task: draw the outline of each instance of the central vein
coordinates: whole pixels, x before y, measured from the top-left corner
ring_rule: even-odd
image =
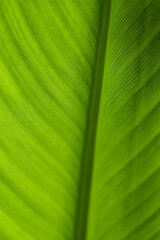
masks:
[[[97,54],[94,68],[92,85],[91,88],[91,93],[89,107],[87,123],[85,139],[83,155],[79,191],[78,203],[77,212],[77,220],[75,228],[75,240],[87,240],[87,226],[89,210],[90,195],[90,191],[92,182],[92,174],[94,158],[94,154],[96,134],[98,121],[99,109],[102,84],[104,70],[105,58],[106,48],[108,36],[109,21],[110,15],[110,10],[111,0],[103,0],[101,4],[100,24],[99,29],[99,34],[97,50]]]

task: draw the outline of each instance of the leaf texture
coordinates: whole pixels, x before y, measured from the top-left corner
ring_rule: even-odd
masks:
[[[160,113],[159,109],[160,91],[160,31],[160,0],[129,0],[74,0],[46,0],[42,1],[34,0],[0,0],[0,137],[0,240],[110,240],[160,240],[160,171],[160,135]]]
[[[0,122],[1,133],[0,142],[1,147],[0,152],[1,157],[0,172],[1,186],[0,208],[1,214],[0,231],[3,235],[2,239],[11,239],[15,240],[22,239],[53,239],[57,240],[64,239],[73,239],[75,221],[78,186],[87,113],[96,47],[97,31],[97,26],[99,19],[98,8],[95,1],[81,1],[80,3],[72,1],[14,1],[0,1],[0,80]]]
[[[159,239],[160,221],[159,209],[160,207],[160,177],[159,169],[160,165],[160,140],[159,135],[160,127],[159,123],[160,115],[159,107],[160,93],[159,69],[160,65],[160,1],[112,1],[111,15],[107,49],[99,117],[96,145],[92,189],[89,239],[118,240],[122,240]]]

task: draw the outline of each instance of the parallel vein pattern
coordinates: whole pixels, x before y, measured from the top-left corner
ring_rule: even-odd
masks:
[[[160,234],[160,57],[160,0],[154,0],[5,0],[0,0],[0,240],[160,240]]]
[[[0,125],[0,239],[19,240],[50,240],[62,240],[73,239],[77,204],[77,194],[84,134],[86,127],[86,119],[96,46],[98,20],[99,16],[96,1],[63,1],[1,0],[0,7]]]
[[[90,218],[90,239],[111,240],[138,240],[159,239],[160,223],[160,160],[160,72],[160,2],[155,0],[139,1],[114,0],[112,6],[109,34],[101,100],[101,104],[97,140],[92,189],[92,198]]]

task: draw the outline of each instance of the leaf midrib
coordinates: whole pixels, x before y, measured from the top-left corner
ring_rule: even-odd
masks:
[[[106,49],[108,36],[109,22],[110,16],[111,0],[104,0],[100,3],[100,7],[101,15],[100,13],[99,35],[97,43],[97,50],[95,63],[93,72],[93,76],[90,97],[88,113],[87,120],[85,136],[84,141],[84,147],[82,157],[82,165],[79,186],[79,190],[77,207],[77,211],[75,229],[75,235],[74,240],[87,240],[87,225],[89,212],[90,194],[91,187],[92,183],[92,176],[94,160],[94,155],[96,136],[98,120],[100,101],[102,86],[106,53]]]

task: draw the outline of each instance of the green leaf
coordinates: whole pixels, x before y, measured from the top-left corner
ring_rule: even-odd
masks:
[[[42,1],[34,0],[0,0],[0,180],[0,240],[143,240],[156,240],[160,239],[160,117],[160,7],[160,0],[60,0],[46,0]]]

